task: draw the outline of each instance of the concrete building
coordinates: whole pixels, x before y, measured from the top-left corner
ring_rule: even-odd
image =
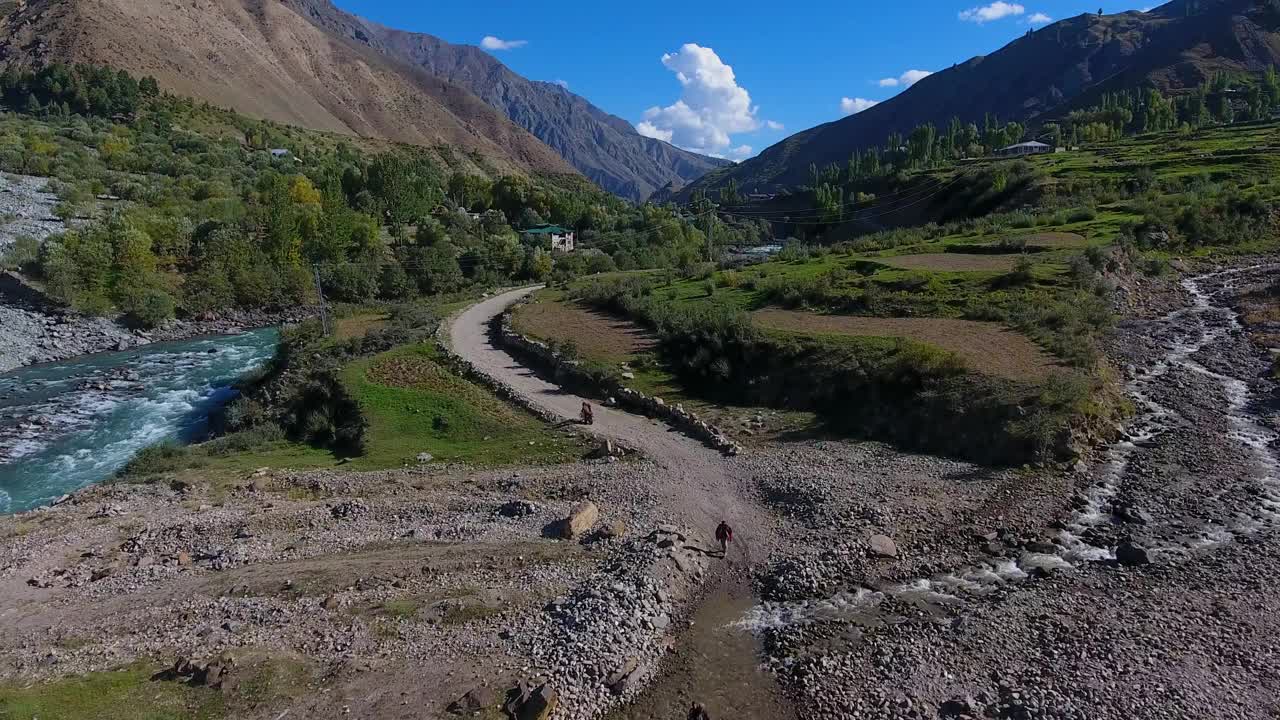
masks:
[[[1054,153],[1054,147],[1047,144],[1036,141],[1030,141],[1028,142],[1020,143],[996,150],[995,155],[999,157],[1010,157],[1026,155]]]
[[[520,231],[524,242],[531,244],[543,244],[544,239],[549,242],[550,249],[554,251],[571,252],[575,251],[575,234],[572,230],[556,225],[544,224]]]

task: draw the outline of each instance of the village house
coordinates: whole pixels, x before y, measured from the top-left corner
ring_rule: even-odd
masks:
[[[1026,155],[1054,153],[1054,147],[1050,145],[1036,141],[1029,141],[1008,146],[995,151],[995,155],[999,157],[1012,157]]]
[[[547,224],[542,224],[521,231],[522,238],[526,243],[542,245],[544,240],[549,241],[550,250],[564,252],[573,252],[575,248],[575,233],[571,230],[557,225]]]

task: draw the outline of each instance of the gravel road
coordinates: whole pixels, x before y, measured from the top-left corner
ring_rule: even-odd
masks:
[[[707,601],[694,615],[719,618],[725,606],[740,610],[751,605],[751,585],[741,580],[752,564],[765,561],[773,544],[777,519],[755,501],[751,478],[734,472],[735,465],[717,452],[653,420],[616,409],[596,406],[591,432],[640,450],[659,466],[659,483],[649,489],[671,516],[670,523],[705,529],[707,546],[716,523],[724,519],[735,528],[735,546],[724,563],[718,564],[708,585]],[[706,631],[695,621],[696,632],[683,633],[667,665],[674,667],[618,717],[669,717],[686,710],[691,698],[707,702],[715,717],[757,718],[775,720],[795,714],[780,703],[771,678],[758,672],[755,652],[744,652],[744,647],[758,649],[744,629],[725,622],[716,623],[714,631]],[[483,301],[460,314],[450,328],[451,348],[482,372],[508,385],[540,406],[567,420],[578,418],[584,400],[535,374],[491,341],[489,330],[492,319],[518,300],[539,289],[534,287],[507,292]],[[721,674],[747,679],[740,680],[741,692],[726,694],[722,690]]]

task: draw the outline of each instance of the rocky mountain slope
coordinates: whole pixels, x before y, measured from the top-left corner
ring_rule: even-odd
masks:
[[[465,89],[393,59],[363,43],[329,32],[299,12],[299,6],[274,0],[154,0],[31,0],[16,4],[0,21],[0,61],[22,63],[64,61],[108,65],[155,77],[166,91],[191,96],[254,116],[316,129],[425,145],[445,145],[481,157],[498,169],[540,173],[572,173],[572,167],[542,142]]]
[[[894,130],[906,132],[925,121],[943,125],[953,117],[982,125],[984,113],[994,113],[1002,120],[1032,121],[1051,118],[1094,101],[1105,91],[1152,84],[1166,91],[1194,87],[1220,70],[1258,72],[1280,63],[1280,13],[1273,4],[1254,0],[1176,0],[1145,13],[1136,11],[1104,16],[1089,13],[1057,22],[1017,39],[991,55],[979,56],[925,78],[901,94],[860,113],[793,135],[736,167],[710,175],[692,187],[718,187],[734,177],[743,188],[789,185],[803,181],[811,163],[845,162],[852,151],[879,144]]]
[[[426,71],[431,75],[468,90],[546,143],[577,169],[609,192],[640,202],[668,183],[686,184],[712,170],[732,163],[683,150],[665,142],[641,136],[627,120],[606,113],[583,98],[554,83],[531,81],[519,75],[479,48],[449,43],[430,35],[402,31],[367,21],[337,9],[329,0],[287,0],[298,12],[331,33],[359,43]]]

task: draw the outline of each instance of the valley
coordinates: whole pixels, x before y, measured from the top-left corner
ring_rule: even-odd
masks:
[[[672,104],[640,105],[645,79],[628,63],[649,18],[513,6],[489,18],[441,4],[424,14],[326,0],[24,1],[0,6],[0,719],[76,720],[446,718],[541,720],[1275,718],[1280,712],[1279,595],[1268,590],[1280,563],[1280,4],[1235,0],[1176,0],[1156,8],[1053,17],[1010,3],[948,9],[949,21],[1006,45],[942,70],[876,75],[867,53],[898,57],[868,31],[853,50],[867,66],[836,71],[845,87],[895,88],[884,101],[844,97],[844,119],[793,133],[742,86],[770,73],[691,41],[660,58],[682,93]],[[622,87],[598,98],[637,116],[618,118],[548,77],[563,58]],[[806,84],[786,76],[789,18],[775,17],[770,64],[800,101]],[[881,21],[856,8],[837,8],[830,25]],[[485,21],[477,48],[443,40]],[[750,16],[713,11],[725,33]],[[413,33],[356,14],[393,15]],[[916,49],[929,32],[889,40]]]

